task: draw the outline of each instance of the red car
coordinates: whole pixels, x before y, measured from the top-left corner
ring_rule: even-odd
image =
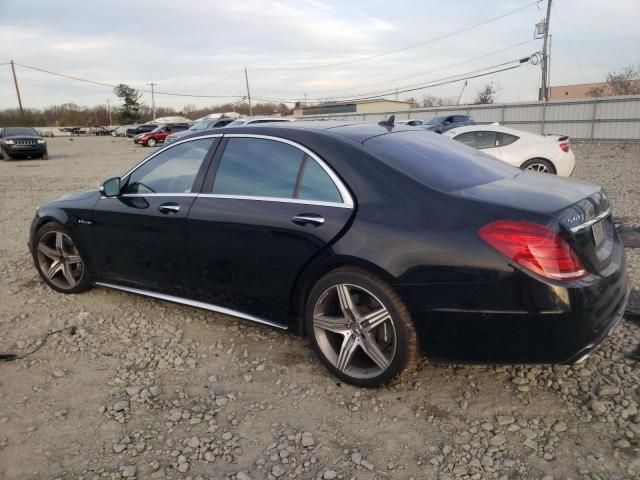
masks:
[[[140,144],[144,146],[154,147],[159,143],[163,143],[169,134],[189,129],[189,125],[185,123],[180,124],[168,124],[159,126],[150,132],[141,134],[134,138],[134,143]]]

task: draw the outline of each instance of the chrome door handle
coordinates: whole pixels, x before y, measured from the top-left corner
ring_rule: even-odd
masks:
[[[291,220],[292,222],[301,226],[308,226],[306,225],[318,226],[322,225],[325,221],[324,217],[320,215],[316,214],[301,214],[294,216]]]
[[[176,213],[180,210],[180,206],[176,204],[168,203],[169,204],[164,204],[159,206],[157,209],[163,213]]]

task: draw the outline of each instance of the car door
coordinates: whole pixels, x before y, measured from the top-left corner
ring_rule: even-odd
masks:
[[[292,290],[298,275],[309,260],[320,253],[344,228],[353,212],[353,202],[348,191],[335,174],[321,159],[304,147],[280,138],[251,135],[226,135],[214,159],[202,191],[198,196],[189,214],[188,231],[188,244],[193,295],[197,300],[231,309],[280,324],[286,324]]]
[[[118,197],[102,197],[94,208],[94,232],[101,280],[182,296],[186,293],[188,282],[186,240],[188,214],[204,178],[212,152],[219,141],[219,136],[207,136],[176,144],[162,150],[137,166],[123,178],[121,192]]]

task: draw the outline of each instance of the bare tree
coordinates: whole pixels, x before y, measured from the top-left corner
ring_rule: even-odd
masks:
[[[422,107],[435,107],[456,105],[455,104],[457,100],[456,97],[439,97],[432,95],[424,95],[421,104]]]
[[[612,71],[607,74],[607,83],[612,92],[612,95],[633,95],[640,94],[640,65],[630,65],[618,71]]]
[[[493,81],[486,84],[479,90],[478,90],[476,98],[473,103],[476,104],[489,104],[494,103],[498,91],[498,87]]]

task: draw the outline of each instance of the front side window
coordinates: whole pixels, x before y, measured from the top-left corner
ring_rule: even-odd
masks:
[[[222,156],[215,178],[212,193],[223,195],[282,198],[341,203],[342,199],[338,189],[331,178],[318,162],[300,149],[289,144],[272,140],[251,138],[231,138]]]
[[[192,192],[193,184],[204,159],[214,139],[210,138],[204,138],[176,145],[163,151],[142,165],[131,173],[122,193],[129,194],[172,193],[176,194]]]
[[[484,131],[473,131],[458,135],[453,139],[459,142],[477,149],[493,148],[497,146],[497,137],[496,132]]]

